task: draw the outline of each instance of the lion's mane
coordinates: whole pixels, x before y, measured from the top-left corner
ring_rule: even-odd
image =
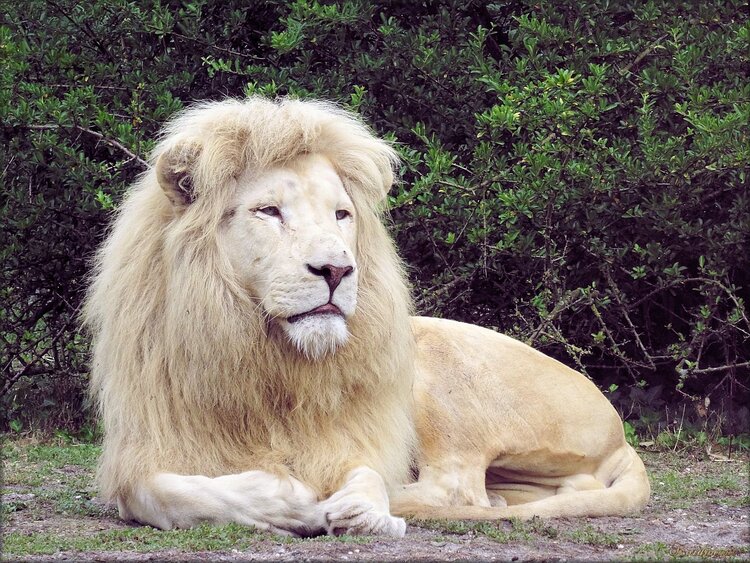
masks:
[[[159,184],[154,165],[129,189],[107,238],[98,253],[83,318],[93,337],[91,392],[98,405],[105,432],[98,477],[103,496],[110,499],[129,492],[137,481],[159,471],[214,476],[254,469],[290,473],[325,495],[336,488],[351,463],[367,463],[391,484],[405,481],[414,438],[410,410],[414,347],[409,324],[410,302],[401,264],[382,222],[381,203],[393,180],[394,151],[352,115],[330,104],[290,100],[272,101],[257,97],[195,105],[168,123],[150,159],[153,165],[166,151],[199,146],[189,158],[195,201],[177,213]],[[322,361],[310,362],[274,333],[257,304],[237,282],[218,242],[217,231],[241,171],[276,165],[303,153],[324,153],[336,167],[357,210],[359,286],[357,311],[350,321],[350,339],[344,347]]]

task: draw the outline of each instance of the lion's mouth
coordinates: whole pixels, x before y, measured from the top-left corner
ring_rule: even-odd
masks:
[[[294,323],[304,318],[316,315],[325,315],[330,314],[335,315],[344,316],[340,309],[335,305],[331,303],[327,303],[307,312],[291,316],[287,318],[287,322]]]

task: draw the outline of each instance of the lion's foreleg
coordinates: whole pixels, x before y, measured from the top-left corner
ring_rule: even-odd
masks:
[[[283,534],[298,535],[312,535],[323,531],[326,523],[314,492],[301,482],[291,477],[281,478],[262,471],[249,471],[212,478],[198,475],[188,476],[169,473],[159,473],[139,483],[127,497],[117,499],[121,518],[134,520],[163,529],[188,528],[206,522],[214,524],[237,523]]]
[[[379,535],[398,537],[404,537],[406,527],[404,519],[390,516],[388,495],[384,481],[378,473],[368,467],[362,466],[349,472],[344,486],[321,504],[325,519],[327,532],[332,535],[350,534]]]

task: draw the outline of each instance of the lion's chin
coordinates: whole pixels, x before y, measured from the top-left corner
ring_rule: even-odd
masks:
[[[335,352],[338,348],[346,343],[349,333],[345,319],[340,314],[316,314],[297,320],[293,323],[283,322],[283,328],[293,345],[310,360],[317,361]]]

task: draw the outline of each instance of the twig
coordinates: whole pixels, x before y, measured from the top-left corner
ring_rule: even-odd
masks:
[[[630,73],[630,69],[637,65],[639,62],[649,54],[649,52],[659,45],[670,34],[664,34],[658,38],[648,45],[634,60],[634,61],[618,72],[623,76]]]
[[[647,360],[651,369],[655,371],[656,367],[654,361],[644,345],[637,330],[628,313],[628,308],[625,303],[625,299],[622,294],[611,273],[609,261],[604,260],[602,270],[612,290],[612,292],[629,327],[635,339],[636,343]]]
[[[674,451],[676,451],[680,438],[683,426],[685,411],[686,406],[683,404],[682,414],[680,422],[680,425],[677,431],[676,436],[675,444],[673,450]]]
[[[456,276],[450,264],[440,250],[429,229],[426,225],[420,223],[419,226],[423,229],[435,252],[438,255],[445,265],[445,266],[452,276]]]
[[[222,52],[232,55],[254,60],[267,60],[266,58],[261,56],[248,54],[223,47],[219,47],[218,45],[214,44],[196,37],[190,37],[174,31],[169,34],[181,39],[199,44],[213,49]]]
[[[66,19],[75,27],[90,39],[96,46],[99,52],[109,59],[114,64],[118,64],[118,62],[104,45],[97,37],[87,22],[82,26],[60,7],[58,3],[52,0],[47,0],[48,4],[52,6],[56,11]]]
[[[86,86],[98,89],[112,90],[123,91],[129,91],[133,89],[122,86],[107,85],[103,85],[93,84],[87,83]],[[79,88],[82,86],[79,84],[55,83],[51,83],[46,86],[60,88]]]
[[[575,289],[567,296],[559,300],[552,310],[534,330],[530,336],[526,340],[527,345],[533,345],[537,338],[546,331],[547,327],[563,312],[586,300],[586,295],[582,296],[580,289]]]
[[[2,175],[1,173],[0,177],[4,178],[6,175],[9,168],[14,161],[16,156],[15,154],[11,155],[11,156],[3,170]]]
[[[4,396],[19,379],[30,372],[37,363],[43,359],[44,355],[54,348],[64,333],[76,319],[79,307],[71,317],[57,332],[50,341],[48,345],[40,352],[35,352],[33,357],[20,371],[11,374],[10,370],[12,366],[12,358],[3,370],[9,373],[0,392],[0,396]],[[18,355],[24,353],[22,350]],[[38,345],[41,339],[36,342]]]
[[[149,168],[149,163],[130,150],[117,140],[109,138],[98,132],[88,128],[78,125],[65,126],[54,124],[45,124],[43,125],[27,125],[22,127],[33,130],[56,130],[70,128],[94,137],[100,141],[119,150],[128,156],[130,160],[136,162],[145,169]]]
[[[687,369],[686,371],[690,373],[708,373],[727,370],[735,368],[750,367],[750,361],[743,362],[734,364],[730,364],[722,366],[703,368]]]

